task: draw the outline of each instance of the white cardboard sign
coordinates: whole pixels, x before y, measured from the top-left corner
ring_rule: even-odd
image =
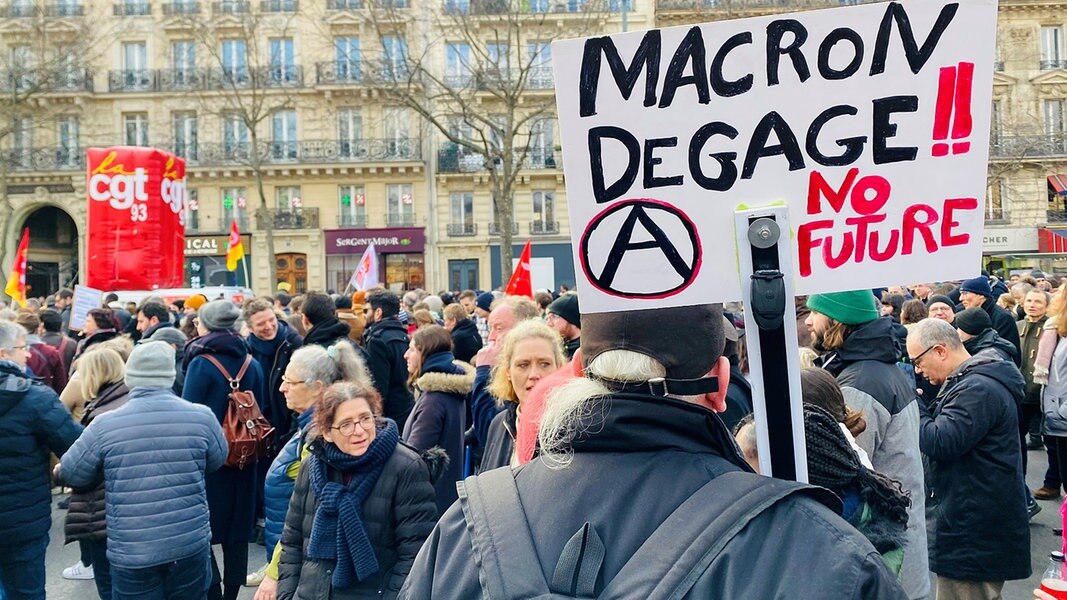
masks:
[[[783,203],[788,207],[798,294],[876,287],[892,282],[953,279],[977,275],[980,263],[997,9],[996,0],[908,0],[554,42],[555,80],[575,261],[584,312],[608,312],[740,299],[733,214],[737,208]]]
[[[85,321],[90,310],[101,307],[105,292],[82,285],[76,284],[74,288],[71,309],[71,315],[68,327],[71,329],[80,331],[84,326]]]

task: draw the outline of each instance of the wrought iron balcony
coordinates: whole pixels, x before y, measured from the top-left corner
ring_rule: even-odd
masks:
[[[509,90],[518,87],[521,81],[523,90],[551,90],[554,86],[552,71],[551,67],[532,67],[524,71],[520,69],[500,70],[493,69],[476,74],[475,81],[478,89],[483,91],[502,90]]]
[[[420,159],[418,140],[364,139],[360,140],[312,140],[283,142],[261,141],[257,144],[258,151],[253,154],[251,142],[233,142],[218,144],[185,144],[178,148],[173,143],[169,146],[172,150],[185,156],[190,166],[240,165],[249,166],[255,164],[268,165],[294,163],[301,164],[415,161]]]
[[[73,171],[85,168],[85,155],[84,150],[77,148],[52,147],[24,149],[11,149],[0,151],[0,155],[6,164],[6,169],[10,171],[30,172],[37,171]]]
[[[158,83],[158,89],[165,92],[170,91],[182,91],[201,90],[206,88],[209,78],[208,69],[190,68],[184,68],[180,69],[162,69],[158,71],[157,79]]]
[[[599,2],[590,2],[586,0],[524,0],[520,2],[513,0],[443,0],[443,11],[450,14],[495,15],[522,13],[572,13],[601,12],[607,9]]]
[[[538,221],[540,220],[530,222],[530,235],[547,235],[558,234],[560,230],[558,221]]]
[[[489,236],[500,236],[503,228],[499,222],[489,222]],[[518,223],[513,221],[510,228],[513,236],[518,234]]]
[[[557,163],[555,155],[552,151],[548,151],[537,149],[531,149],[524,163],[524,168],[531,169],[557,169]]]
[[[47,17],[81,17],[85,15],[85,6],[80,4],[76,4],[68,2],[53,2],[46,5],[44,10]]]
[[[316,73],[316,82],[319,84],[344,84],[359,83],[363,81],[362,65],[359,60],[351,60],[319,62],[315,63]]]
[[[292,209],[267,211],[270,220],[265,222],[262,212],[257,213],[257,225],[259,229],[266,229],[270,227],[277,230],[314,229],[319,229],[319,212],[317,207],[305,207]]]
[[[363,0],[328,0],[327,5],[328,10],[359,10],[363,8]]]
[[[90,72],[84,68],[71,67],[55,69],[49,72],[21,70],[20,72],[0,71],[0,92],[25,91],[36,90],[40,92],[66,92],[93,91],[93,80]]]
[[[108,88],[109,92],[152,92],[158,90],[157,70],[142,69],[140,70],[115,70],[109,71],[108,84]]]
[[[109,92],[138,92],[250,89],[293,88],[303,87],[303,68],[298,65],[280,65],[256,68],[212,69],[191,68],[183,69],[141,70],[118,70],[109,72]]]
[[[183,15],[191,15],[200,14],[201,10],[199,2],[192,0],[176,1],[163,3],[162,7],[164,15],[170,16]]]
[[[288,13],[297,12],[298,8],[298,4],[297,0],[261,0],[261,11],[267,13]]]
[[[802,10],[864,4],[875,2],[879,0],[657,0],[657,11],[700,11],[730,14],[748,12],[762,13],[777,12],[783,12],[787,9],[794,10]]]
[[[438,161],[437,170],[441,173],[472,173],[486,170],[486,160],[483,154],[464,150],[453,144],[449,144],[444,148],[438,151]],[[522,169],[555,169],[559,167],[554,152],[535,149],[531,149],[522,165]],[[517,163],[520,152],[518,148],[512,155]],[[497,159],[497,165],[501,161]]]
[[[14,19],[35,17],[39,14],[39,10],[36,4],[17,4],[13,3],[8,6],[0,8],[0,18],[9,18]]]
[[[246,14],[250,12],[250,2],[247,0],[218,0],[212,3],[212,9],[214,14]]]
[[[1067,60],[1061,59],[1051,59],[1047,60],[1043,59],[1039,61],[1039,68],[1043,71],[1048,70],[1067,69]]]
[[[1046,214],[1046,223],[1063,223],[1067,222],[1067,211],[1063,210],[1049,210]]]
[[[366,214],[359,214],[357,215],[341,213],[338,216],[338,227],[350,227],[363,228],[367,226]]]
[[[468,223],[449,223],[447,226],[447,235],[453,237],[468,237],[477,235],[477,223],[470,222]]]
[[[410,226],[414,226],[414,213],[402,211],[401,212],[389,211],[387,214],[387,225],[391,227]]]
[[[1067,132],[1057,134],[1033,135],[993,135],[990,141],[990,156],[991,160],[1004,159],[1013,159],[1058,157],[1067,156]]]
[[[147,0],[136,1],[130,0],[114,4],[114,16],[146,16],[151,15],[151,6]]]

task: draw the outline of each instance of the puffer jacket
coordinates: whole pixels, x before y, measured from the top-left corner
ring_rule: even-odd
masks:
[[[973,356],[984,351],[1004,360],[1010,361],[1017,365],[1020,363],[1019,358],[1018,349],[1009,342],[1000,337],[995,330],[990,328],[984,331],[980,334],[964,342],[965,349]]]
[[[897,480],[910,495],[912,503],[909,509],[908,535],[901,580],[910,598],[925,598],[930,591],[927,561],[928,554],[925,509],[924,471],[919,445],[919,410],[914,386],[898,366],[900,355],[891,319],[879,318],[858,327],[848,337],[841,348],[820,358],[820,365],[836,377],[849,408],[863,413],[867,423],[866,430],[856,437],[856,443],[868,453],[875,470]]]
[[[331,582],[334,565],[333,561],[318,561],[305,556],[317,507],[317,499],[311,487],[307,461],[302,464],[289,506],[281,539],[282,549],[280,558],[277,596],[278,600],[334,600],[395,598],[406,578],[417,553],[432,529],[438,517],[431,480],[432,465],[428,465],[416,450],[400,442],[389,459],[370,494],[363,504],[363,522],[380,568],[376,575],[347,589],[334,589]],[[341,474],[330,469],[330,478],[340,482]],[[313,442],[310,447],[313,453],[320,451]]]
[[[9,361],[0,361],[0,500],[0,538],[6,543],[34,540],[48,535],[51,524],[51,501],[49,462],[49,451],[62,456],[78,437],[83,427],[74,421],[53,390],[27,377],[18,365]]]
[[[1042,409],[1044,414],[1043,429],[1043,434],[1059,437],[1067,437],[1067,339],[1059,336],[1049,369],[1048,383],[1044,388],[1042,395]]]
[[[593,527],[603,542],[603,559],[593,596],[622,571],[625,563],[675,509],[707,483],[725,472],[750,471],[721,421],[711,411],[683,401],[635,394],[613,394],[609,399],[595,401],[578,427],[570,464],[564,468],[548,464],[543,456],[515,469],[515,482],[540,564],[528,567],[544,571],[549,581],[568,541],[586,527]],[[880,555],[867,539],[829,508],[811,497],[786,500],[759,514],[724,547],[718,558],[701,573],[685,600],[789,598],[793,600],[859,599],[870,600],[901,600],[906,597]],[[442,517],[416,559],[400,597],[405,599],[462,600],[483,597],[471,531],[457,502]],[[477,528],[482,544],[493,543]],[[763,565],[774,565],[765,577]]]
[[[920,443],[923,452],[930,460],[931,501],[935,523],[930,540],[930,569],[942,577],[972,581],[1003,581],[1027,578],[1031,575],[1030,532],[1026,507],[1016,404],[1022,400],[1024,381],[1017,368],[1010,362],[980,354],[966,360],[948,377],[934,403],[921,417]]]
[[[97,541],[106,539],[106,520],[105,485],[102,481],[90,489],[75,489],[70,496],[69,506],[64,526],[65,543],[82,540],[90,540]],[[81,423],[87,426],[99,415],[115,410],[125,405],[128,400],[129,390],[123,380],[102,386],[96,397],[86,407]]]
[[[83,487],[95,484],[102,469],[106,488],[107,504],[107,557],[113,565],[129,569],[150,567],[189,557],[208,549],[211,534],[206,491],[205,474],[220,469],[228,452],[227,442],[217,419],[207,407],[194,405],[174,396],[168,388],[134,388],[125,407],[96,417],[61,462],[61,478],[71,486]]]
[[[311,428],[314,406],[297,416],[298,432],[287,441],[271,464],[265,477],[264,492],[264,538],[268,556],[272,555],[281,535],[284,525],[286,513],[295,483],[295,475],[299,467],[304,442]]]

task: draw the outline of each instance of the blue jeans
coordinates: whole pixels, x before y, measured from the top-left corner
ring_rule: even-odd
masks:
[[[211,578],[210,550],[206,548],[193,556],[187,558],[150,567],[130,569],[111,564],[112,594],[113,600],[196,600],[206,598]]]
[[[4,551],[0,552],[0,583],[8,600],[45,600],[45,553],[50,538],[46,535],[27,542],[11,544],[6,542]]]

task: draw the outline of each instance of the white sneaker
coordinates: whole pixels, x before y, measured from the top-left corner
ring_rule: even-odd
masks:
[[[89,580],[94,579],[94,573],[92,565],[87,567],[79,561],[74,565],[63,570],[62,575],[63,579],[76,580]]]
[[[253,573],[247,575],[245,586],[250,587],[257,587],[261,584],[265,577],[265,570],[268,566],[265,565]]]

